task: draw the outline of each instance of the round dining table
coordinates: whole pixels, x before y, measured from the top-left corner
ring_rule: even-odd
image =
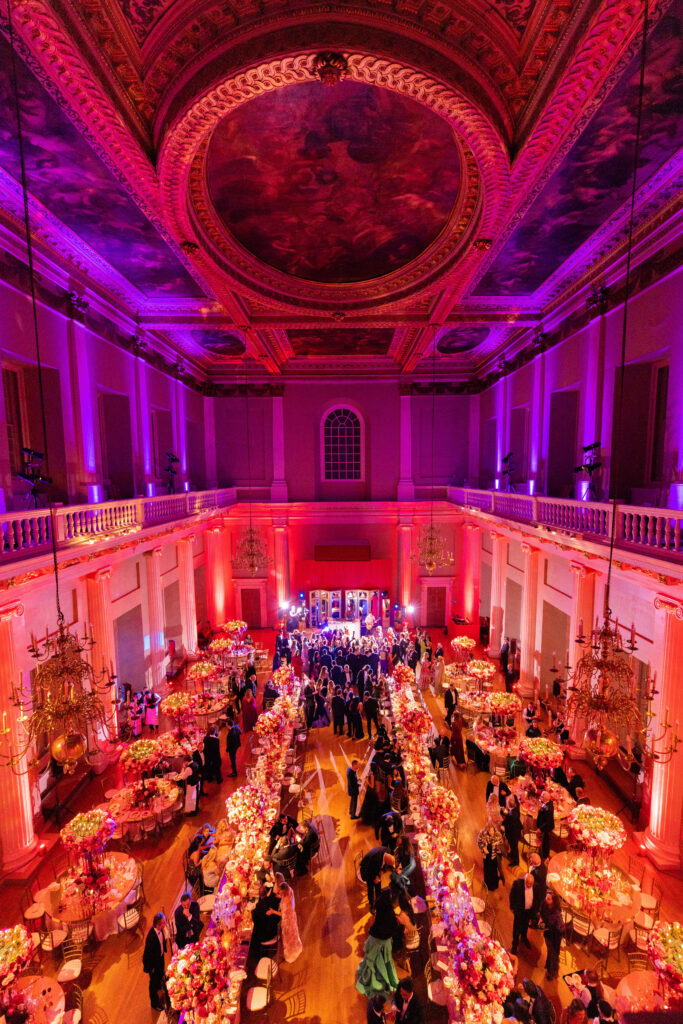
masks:
[[[108,810],[118,823],[137,823],[152,816],[159,815],[171,809],[179,798],[180,792],[178,786],[172,782],[165,779],[145,780],[154,783],[158,794],[142,803],[140,797],[144,790],[144,783],[138,783],[124,787],[113,794],[108,803]]]
[[[616,991],[616,1008],[619,1013],[624,1013],[628,1011],[638,1012],[655,1010],[660,1008],[665,1004],[662,995],[658,990],[659,980],[657,975],[654,971],[646,970],[637,970],[629,973],[620,979]]]
[[[499,730],[487,725],[479,728],[473,732],[470,738],[484,753],[499,759],[504,759],[509,757],[516,758],[519,752],[519,737],[501,740]]]
[[[61,1024],[65,1010],[65,995],[63,989],[56,980],[40,975],[24,975],[15,982],[16,990],[23,993],[30,1005],[31,1013],[30,1020],[31,1024]]]
[[[126,899],[137,885],[138,869],[135,859],[119,852],[109,852],[104,855],[104,865],[110,873],[106,887],[94,899],[86,894],[74,875],[73,869],[68,869],[53,883],[36,893],[36,902],[43,906],[47,915],[66,926],[88,919],[92,922],[95,938],[100,941],[117,932],[117,919],[127,908]]]
[[[622,869],[609,865],[617,880],[617,884],[610,890],[601,895],[599,901],[588,897],[583,898],[574,881],[567,877],[567,871],[579,855],[576,851],[564,851],[553,856],[548,863],[547,883],[569,907],[591,917],[598,927],[614,928],[620,925],[628,925],[635,917],[638,912],[640,901],[640,889]]]
[[[541,793],[546,790],[550,795],[553,802],[555,820],[563,820],[576,805],[576,802],[568,791],[552,779],[547,779],[542,786],[534,783],[536,793],[529,794],[527,791],[532,777],[527,775],[514,778],[508,784],[511,791],[519,800],[521,813],[531,815],[536,818],[541,804]]]

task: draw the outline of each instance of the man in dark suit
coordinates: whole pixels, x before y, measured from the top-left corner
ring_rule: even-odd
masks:
[[[585,787],[583,778],[569,765],[566,770],[566,775],[567,781],[566,788],[573,798],[578,801],[580,797],[579,790],[583,791]]]
[[[534,893],[531,917],[531,922],[532,927],[538,927],[540,918],[541,910],[547,891],[547,876],[548,872],[547,865],[542,862],[539,854],[535,853],[529,857],[529,870],[534,879]]]
[[[379,702],[376,697],[371,694],[366,693],[363,703],[363,709],[367,725],[368,737],[372,737],[372,724],[374,724],[376,733],[379,733]]]
[[[174,915],[177,949],[182,949],[191,943],[198,941],[203,926],[200,917],[199,904],[192,900],[190,892],[186,892],[181,896],[180,904],[176,909]]]
[[[296,832],[297,828],[297,821],[283,811],[269,831],[269,842],[268,853],[270,854],[280,839],[287,837],[291,843]]]
[[[165,963],[165,955],[168,950],[168,942],[166,932],[166,919],[163,913],[157,913],[154,917],[152,926],[147,934],[143,954],[143,971],[149,975],[149,994],[152,1010],[159,1012],[164,1010],[163,1001],[160,997],[160,990],[165,991],[164,979]]]
[[[520,940],[528,948],[532,948],[527,935],[533,904],[534,877],[530,872],[524,876],[516,879],[512,884],[509,897],[509,905],[513,915],[513,931],[511,952],[516,955]]]
[[[541,846],[541,856],[544,861],[548,859],[550,851],[550,835],[554,828],[554,805],[549,793],[545,790],[542,794],[542,802],[539,809],[536,821],[536,826],[541,834],[542,841]]]
[[[231,777],[237,777],[236,757],[237,751],[241,745],[241,731],[239,726],[230,717],[227,722],[226,748],[230,761],[232,770]]]
[[[346,702],[343,697],[341,687],[337,687],[331,701],[331,707],[333,723],[333,730],[335,735],[343,736],[344,732],[344,725],[346,714]]]
[[[385,846],[378,846],[373,848],[364,855],[359,866],[360,878],[366,883],[369,905],[374,908],[375,901],[381,890],[381,874],[392,870],[396,861]]]
[[[379,840],[381,845],[392,851],[395,849],[398,838],[403,831],[403,821],[401,815],[396,811],[391,810],[382,815],[376,830],[376,836]]]
[[[396,1008],[396,1024],[424,1024],[425,1018],[423,1006],[414,991],[413,981],[409,976],[401,980],[394,996],[394,1004]]]
[[[271,679],[268,679],[264,687],[263,697],[264,705],[266,700],[276,700],[279,696],[279,691]]]
[[[358,817],[357,812],[357,801],[359,793],[359,782],[357,772],[359,763],[357,759],[353,759],[350,766],[347,770],[347,793],[350,799],[349,817],[354,820]]]
[[[507,799],[510,795],[510,790],[506,783],[498,775],[492,775],[487,784],[486,791],[486,801],[488,802],[490,796],[496,789],[498,794],[498,802],[502,808],[505,804]]]
[[[449,755],[450,745],[450,741],[449,737],[445,735],[439,737],[434,745],[428,748],[430,758],[435,768],[439,768],[445,763],[446,759]]]
[[[451,724],[451,719],[458,702],[458,692],[452,679],[447,690],[444,691],[444,704],[446,713],[445,717],[449,728]]]
[[[220,746],[220,742],[216,726],[210,726],[205,736],[203,744],[204,764],[204,780],[214,782],[219,784],[223,782]]]

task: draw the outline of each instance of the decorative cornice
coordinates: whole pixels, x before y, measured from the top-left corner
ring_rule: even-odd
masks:
[[[679,620],[683,620],[683,601],[672,597],[668,595],[661,595],[657,594],[654,599],[654,605],[656,610],[664,610],[667,614],[672,616]]]

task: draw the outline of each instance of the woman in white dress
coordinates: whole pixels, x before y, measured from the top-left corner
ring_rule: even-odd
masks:
[[[276,895],[280,897],[281,933],[284,960],[288,963],[292,963],[298,958],[302,951],[302,945],[299,934],[293,890],[286,882],[283,874],[279,872],[275,873]]]

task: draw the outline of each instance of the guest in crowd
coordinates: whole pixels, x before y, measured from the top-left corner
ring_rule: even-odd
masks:
[[[214,725],[208,728],[203,744],[204,762],[204,777],[206,781],[215,782],[219,784],[223,782],[219,735],[217,727]]]
[[[526,730],[525,735],[529,738],[534,738],[542,736],[540,729],[535,721],[532,721]]]
[[[386,847],[393,853],[399,836],[403,831],[403,823],[401,815],[397,811],[391,810],[382,815],[375,830],[376,838],[378,838],[381,845]]]
[[[564,765],[560,763],[554,770],[552,774],[552,778],[554,782],[566,789],[568,782]]]
[[[532,724],[536,722],[537,716],[537,707],[535,701],[530,701],[524,709],[523,712],[523,716],[525,727],[527,728]]]
[[[290,816],[285,812],[281,812],[269,833],[269,842],[268,853],[271,854],[278,844],[284,839],[291,844],[296,833],[298,824],[296,820]]]
[[[278,871],[275,875],[275,894],[280,900],[279,908],[281,916],[281,936],[284,960],[288,963],[294,963],[301,953],[303,948],[300,938],[293,890],[286,882],[284,876]]]
[[[523,829],[520,811],[519,802],[515,796],[511,794],[507,798],[503,814],[503,830],[508,843],[509,851],[509,861],[511,866],[515,867],[519,865],[519,843],[522,837]]]
[[[546,961],[545,966],[546,980],[552,981],[557,978],[559,970],[559,960],[561,944],[565,929],[561,911],[560,899],[557,893],[548,891],[541,907],[541,915],[544,926],[544,936],[546,944]]]
[[[215,839],[215,835],[214,831],[209,823],[205,823],[190,842],[188,849],[189,860],[196,866],[200,863],[214,844]]]
[[[379,701],[375,695],[366,693],[363,700],[363,712],[365,716],[368,735],[370,739],[372,736],[372,726],[374,723],[376,735],[379,733]]]
[[[432,764],[437,768],[443,767],[449,755],[450,749],[450,738],[445,734],[439,736],[435,744],[429,748],[429,754]]]
[[[531,923],[532,927],[539,927],[539,921],[541,910],[547,891],[547,879],[548,869],[538,853],[533,853],[529,858],[528,864],[530,872],[534,879],[534,899],[532,908]]]
[[[199,797],[199,792],[201,780],[200,770],[198,762],[193,758],[189,758],[182,772],[185,783],[185,798],[184,811],[187,816],[194,816],[198,813]]]
[[[305,874],[309,868],[311,857],[319,850],[320,840],[317,830],[310,820],[305,823],[305,824],[298,826],[295,841],[297,849],[296,872],[301,875]]]
[[[377,897],[374,907],[374,919],[369,930],[369,935],[364,946],[363,958],[356,972],[356,989],[368,998],[377,994],[388,994],[399,981],[392,953],[394,938],[400,934],[400,910],[398,904],[398,893],[385,888]]]
[[[231,767],[230,777],[237,777],[237,768],[236,761],[237,751],[241,745],[241,729],[232,718],[228,718],[227,722],[226,745],[226,750],[230,759]]]
[[[377,784],[375,771],[371,770],[366,779],[364,798],[361,807],[360,814],[363,824],[375,827],[379,819],[381,812],[381,803],[378,795],[376,786]]]
[[[548,859],[550,851],[550,836],[555,826],[554,811],[554,805],[552,800],[548,791],[543,791],[541,798],[541,804],[538,811],[536,822],[536,827],[541,835],[541,856],[544,860]]]
[[[579,995],[580,1000],[585,1008],[587,1017],[592,1019],[598,1015],[599,1002],[605,998],[605,994],[603,986],[595,970],[591,969],[585,969],[582,975],[584,985]]]
[[[368,1000],[366,1019],[366,1024],[386,1024],[386,1014],[384,1009],[385,1005],[385,996],[381,993],[377,993]]]
[[[158,733],[158,711],[161,700],[160,695],[154,691],[152,683],[148,683],[145,691],[143,700],[145,725],[149,726],[153,733]]]
[[[369,905],[372,909],[381,890],[381,880],[382,874],[388,873],[395,867],[395,859],[389,850],[383,846],[377,846],[368,851],[361,860],[359,868],[360,877],[366,884]]]
[[[513,882],[510,890],[509,903],[513,916],[513,931],[511,952],[516,955],[520,941],[528,948],[532,949],[527,935],[533,903],[533,895],[534,879],[532,873],[529,873]]]
[[[425,1018],[424,1009],[418,997],[414,991],[413,981],[410,977],[406,977],[399,983],[394,996],[394,1005],[397,1011],[395,1020],[397,1024],[424,1024]]]
[[[344,736],[344,726],[346,715],[346,702],[343,697],[341,688],[337,687],[331,701],[331,706],[333,725],[333,729],[334,735]]]
[[[505,1018],[515,1020],[523,1024],[529,1024],[530,1018],[528,1001],[525,996],[523,981],[520,980],[515,982],[505,999],[503,1005],[503,1013]],[[513,969],[513,976],[517,974]]]
[[[483,864],[484,882],[490,891],[496,891],[500,880],[504,881],[501,865],[501,859],[504,847],[503,836],[496,824],[489,818],[485,826],[479,833],[477,837],[477,844],[483,856]]]
[[[408,793],[400,771],[399,766],[393,766],[392,771],[391,778],[389,782],[390,788],[390,805],[392,809],[398,811],[401,815],[409,813],[409,804]]]
[[[448,688],[444,692],[445,719],[450,728],[453,714],[458,704],[458,692],[454,682],[451,678]]]
[[[272,890],[262,885],[259,892],[259,898],[251,912],[253,927],[250,947],[258,956],[267,955],[276,951],[278,942],[278,933],[281,917],[279,896]]]
[[[464,721],[461,715],[456,711],[451,720],[451,727],[450,752],[451,758],[459,769],[466,769],[466,763],[463,739],[463,733]]]
[[[263,706],[265,711],[266,702],[270,701],[271,703],[279,697],[279,691],[270,678],[265,683],[263,694]]]
[[[152,1010],[156,1012],[160,1012],[165,1009],[166,994],[164,977],[165,973],[165,956],[168,951],[168,937],[165,917],[163,913],[157,913],[153,919],[153,924],[147,934],[143,954],[143,972],[149,975],[149,997]]]
[[[403,832],[398,838],[394,854],[396,865],[391,877],[392,882],[402,886],[409,891],[410,887],[410,878],[416,867],[416,862],[413,850],[410,841]]]
[[[492,775],[487,784],[485,797],[487,802],[495,791],[500,806],[503,807],[511,794],[510,790],[505,781],[501,779],[498,775]]]
[[[219,883],[225,862],[221,863],[218,853],[218,846],[212,845],[206,854],[200,861],[200,866],[202,882],[205,890],[215,890]]]
[[[358,774],[359,761],[356,759],[352,759],[350,767],[347,768],[347,793],[350,799],[349,816],[351,820],[356,820],[358,816],[356,812],[357,810],[357,802],[360,790],[359,783]]]
[[[179,905],[176,909],[174,915],[176,943],[179,950],[192,943],[198,941],[202,928],[199,906],[197,902],[193,900],[190,893],[186,892],[181,897]]]
[[[524,991],[529,998],[529,1007],[530,1017],[534,1024],[553,1024],[554,1018],[554,1013],[552,1005],[540,987],[535,984],[531,979],[525,978],[523,982]]]
[[[258,719],[259,714],[252,688],[247,687],[244,691],[242,698],[242,716],[243,730],[245,733],[253,730],[255,724]]]
[[[578,801],[583,794],[585,788],[584,781],[581,775],[575,771],[571,765],[568,765],[566,772],[567,783],[566,787],[573,799]]]
[[[586,1024],[587,1020],[586,1008],[580,999],[574,998],[565,1009],[561,1019],[561,1024]]]

